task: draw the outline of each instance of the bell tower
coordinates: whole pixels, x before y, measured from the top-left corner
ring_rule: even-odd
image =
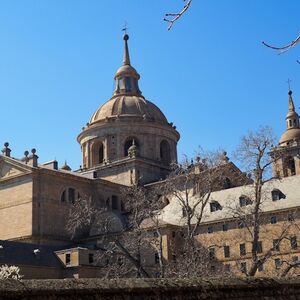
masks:
[[[274,157],[279,157],[275,161],[273,165],[273,174],[279,177],[284,177],[296,175],[300,175],[300,135],[299,116],[295,109],[293,98],[293,94],[291,90],[289,90],[288,95],[288,112],[286,116],[286,123],[287,129],[282,135],[279,142],[278,146],[272,149],[271,154]]]

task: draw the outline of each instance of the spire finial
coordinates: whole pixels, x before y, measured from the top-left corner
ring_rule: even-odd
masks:
[[[125,27],[121,30],[125,32],[124,36],[123,37],[124,42],[125,40],[124,54],[123,65],[130,65],[130,59],[128,45],[127,40],[128,42],[129,37],[127,33],[128,28],[127,26],[127,22],[125,22]]]
[[[291,95],[292,93],[291,88],[291,84],[292,80],[288,79],[287,82],[289,91],[288,94]]]
[[[124,28],[121,30],[124,31],[124,35],[127,35],[127,29],[128,31],[127,23],[125,20]]]

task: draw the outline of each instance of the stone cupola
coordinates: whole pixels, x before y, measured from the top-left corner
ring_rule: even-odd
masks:
[[[280,145],[285,145],[292,141],[296,140],[300,140],[299,116],[295,110],[294,102],[292,96],[292,92],[291,89],[288,93],[289,97],[288,102],[288,112],[286,116],[287,128],[286,130],[281,137],[280,141],[279,142]]]
[[[274,160],[273,167],[273,172],[275,176],[279,177],[283,177],[296,175],[300,174],[300,135],[299,116],[297,112],[296,112],[291,90],[289,90],[288,95],[288,112],[286,116],[286,122],[287,128],[281,137],[278,145],[272,149],[271,154],[275,158],[279,158]]]
[[[128,43],[129,37],[126,33],[123,38],[124,42],[124,54],[123,63],[117,71],[115,75],[115,89],[111,98],[97,109],[78,137],[78,141],[81,146],[83,157],[82,167],[83,173],[93,172],[94,176],[104,178],[108,178],[113,181],[131,184],[131,175],[135,172],[139,173],[135,177],[143,178],[138,182],[146,183],[164,178],[170,169],[170,163],[177,161],[177,143],[180,137],[174,125],[168,122],[166,117],[158,107],[143,96],[138,84],[140,76],[136,70],[131,64]]]

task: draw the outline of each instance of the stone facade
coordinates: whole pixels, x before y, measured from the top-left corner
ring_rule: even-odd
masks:
[[[0,159],[0,240],[20,241],[30,250],[23,256],[31,259],[34,254],[35,260],[28,260],[28,264],[17,262],[26,278],[45,278],[86,277],[101,276],[101,270],[91,261],[98,238],[103,233],[93,226],[80,243],[72,241],[66,229],[66,223],[70,209],[77,199],[89,199],[99,208],[107,207],[106,213],[115,218],[111,232],[120,232],[124,225],[122,189],[135,184],[143,185],[148,191],[156,185],[160,185],[170,172],[172,163],[177,161],[177,143],[180,137],[174,125],[169,122],[157,106],[145,98],[139,88],[138,83],[140,76],[131,65],[128,47],[128,36],[124,35],[124,63],[115,74],[116,88],[111,98],[96,110],[77,138],[82,150],[82,165],[79,171],[73,171],[66,164],[59,169],[56,161],[40,164],[35,149],[30,153],[26,150],[22,159],[12,158],[9,144],[5,142]],[[271,155],[279,155],[283,156],[273,164],[274,174],[285,178],[281,181],[271,181],[269,196],[275,187],[285,194],[286,200],[279,203],[269,200],[267,208],[264,212],[267,221],[274,215],[279,219],[276,226],[266,221],[261,238],[265,249],[270,248],[281,226],[291,212],[296,220],[294,227],[289,229],[289,237],[299,237],[297,230],[299,215],[300,157],[300,136],[299,117],[295,109],[291,91],[289,93],[289,110],[286,118],[287,128],[278,145],[272,149]],[[207,216],[200,225],[197,240],[205,247],[210,247],[218,242],[212,266],[219,264],[233,267],[249,261],[251,245],[245,241],[250,240],[245,229],[241,229],[233,218],[219,212],[212,214],[207,211]],[[163,258],[167,261],[174,259],[174,249],[179,251],[181,242],[178,232],[184,227],[182,208],[171,198],[169,203],[163,210],[163,221],[162,228]],[[225,153],[222,170],[227,186],[219,186],[211,195],[225,207],[229,206],[228,199],[238,201],[251,184],[251,180],[229,161]],[[288,260],[300,256],[300,247],[291,244],[290,240],[286,240],[279,251],[273,255],[273,260],[265,264],[265,270],[258,274],[273,275],[277,267],[274,263],[275,259]],[[43,265],[39,259],[40,244],[55,247],[43,250],[48,256],[52,253],[59,264]],[[155,270],[155,254],[152,249],[145,249],[146,266]],[[192,165],[195,175],[200,178],[206,175],[200,168],[198,163]],[[230,247],[230,256],[224,256],[224,247]],[[14,264],[12,260],[1,260],[1,246],[0,249],[0,262]],[[245,244],[245,255],[240,253],[240,244]],[[7,245],[3,248],[6,254],[6,246],[18,248],[19,244]],[[190,188],[192,195],[198,187],[194,186]],[[105,218],[103,214],[96,216],[100,219]],[[208,232],[208,228],[213,228],[213,232]]]

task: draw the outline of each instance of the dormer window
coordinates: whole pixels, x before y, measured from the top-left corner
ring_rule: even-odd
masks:
[[[231,180],[227,177],[226,177],[223,184],[224,189],[228,189],[232,187],[232,185]]]
[[[222,207],[218,201],[214,201],[210,203],[210,211],[213,212],[220,210],[222,210]]]
[[[271,192],[272,196],[272,200],[275,201],[277,201],[283,199],[287,198],[286,197],[280,190],[276,189],[275,189]]]
[[[249,197],[243,195],[239,197],[240,207],[245,207],[243,206],[251,205],[252,203],[252,202]]]

